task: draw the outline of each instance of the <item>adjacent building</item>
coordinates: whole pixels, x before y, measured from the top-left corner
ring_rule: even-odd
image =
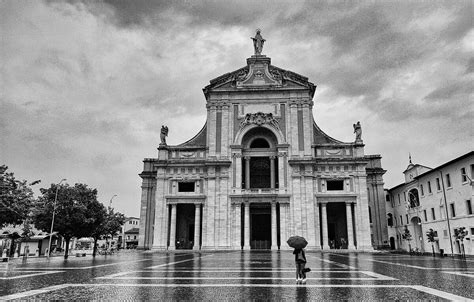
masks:
[[[450,254],[460,254],[463,245],[466,254],[474,255],[474,222],[473,201],[474,152],[472,151],[434,168],[412,163],[411,158],[408,166],[404,172],[405,182],[387,191],[387,203],[388,235],[392,249],[401,249],[406,250],[413,249],[423,252],[432,252],[433,247],[435,253]],[[462,242],[454,237],[455,230],[463,226],[468,233]],[[436,241],[429,243],[426,234],[431,228],[434,232]],[[405,240],[403,234],[407,232],[408,231],[410,240]]]
[[[247,59],[245,66],[213,79],[203,90],[206,102],[207,118],[205,125],[193,138],[179,145],[167,145],[168,127],[162,126],[157,158],[144,158],[144,169],[140,175],[142,182],[139,247],[143,249],[171,250],[180,248],[200,250],[287,249],[286,239],[292,235],[302,235],[309,241],[308,249],[324,249],[337,248],[365,250],[388,246],[386,222],[385,199],[382,176],[385,172],[381,166],[379,155],[365,155],[360,122],[354,124],[355,141],[343,142],[330,137],[320,129],[313,117],[314,98],[316,87],[307,77],[272,65],[269,57],[261,54],[264,41],[258,32],[254,39],[255,54]],[[370,223],[369,205],[374,219]]]

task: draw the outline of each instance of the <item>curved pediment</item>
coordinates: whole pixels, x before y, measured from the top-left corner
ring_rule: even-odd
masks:
[[[247,66],[218,77],[210,81],[210,84],[203,89],[206,99],[211,91],[232,90],[238,91],[243,90],[268,89],[268,88],[277,89],[309,89],[312,98],[316,87],[313,83],[309,82],[307,77],[302,76],[296,73],[271,65],[271,59],[262,55],[256,55],[247,59]]]

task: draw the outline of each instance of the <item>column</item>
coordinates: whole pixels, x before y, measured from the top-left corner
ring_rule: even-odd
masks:
[[[194,244],[193,249],[195,250],[199,250],[200,248],[200,229],[201,223],[200,219],[201,215],[201,205],[199,204],[195,204],[195,217],[194,240]]]
[[[327,202],[322,202],[321,205],[321,211],[322,233],[323,245],[323,249],[330,249],[328,239],[327,217]]]
[[[357,247],[359,247],[360,237],[359,233],[360,227],[359,220],[360,222],[360,217],[358,217],[358,211],[357,207],[358,207],[357,203],[358,202],[354,203],[355,222],[354,226],[355,228],[355,232],[354,245]],[[368,217],[367,218],[368,220]],[[370,235],[369,236],[370,238]]]
[[[249,202],[245,202],[244,225],[244,250],[250,250],[250,215],[249,211],[250,209]]]
[[[352,211],[352,202],[346,202],[346,217],[348,240],[348,249],[355,249],[353,232],[353,228]]]
[[[287,222],[288,216],[288,206],[289,205],[280,203],[280,238],[281,242],[280,249],[283,250],[287,250],[291,248],[287,245],[286,241],[288,238]]]
[[[270,175],[271,185],[271,189],[275,189],[275,156],[270,156]]]
[[[176,210],[177,205],[176,204],[172,204],[171,207],[171,216],[170,235],[170,246],[167,248],[170,250],[175,250],[176,248],[176,217],[177,215]]]
[[[277,233],[277,217],[276,204],[275,202],[271,202],[271,249],[274,250],[278,250]]]
[[[243,159],[245,159],[245,189],[250,189],[250,157],[247,156]]]
[[[242,248],[241,241],[242,228],[241,227],[242,207],[240,203],[234,205],[235,207],[235,218],[234,216],[235,221],[234,228],[235,226],[234,233],[234,246],[237,250]]]

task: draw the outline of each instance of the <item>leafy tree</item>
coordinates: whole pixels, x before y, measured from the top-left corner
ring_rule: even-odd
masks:
[[[92,206],[89,210],[91,211],[91,216],[95,218],[89,225],[89,236],[94,239],[93,256],[95,258],[97,251],[97,241],[106,233],[106,229],[105,229],[107,217],[107,212],[105,207],[102,203],[97,203],[93,209]]]
[[[105,226],[105,234],[107,239],[110,234],[111,239],[119,233],[125,221],[125,215],[116,211],[115,213],[113,208],[109,207]]]
[[[461,242],[461,252],[463,257],[465,257],[464,245],[463,241],[465,236],[466,237],[468,234],[468,233],[465,229],[465,227],[459,227],[454,229],[454,233],[453,237],[455,237],[455,239]]]
[[[402,235],[402,239],[407,241],[409,246],[409,250],[411,253],[411,246],[410,241],[412,240],[412,236],[408,228],[406,227],[408,226],[405,226],[404,233]]]
[[[107,211],[103,205],[99,203],[95,209],[90,209],[92,213],[90,215],[94,217],[94,221],[89,225],[90,231],[90,235],[94,240],[93,257],[95,257],[97,253],[97,241],[100,239],[105,237],[108,240],[109,235],[112,238],[117,235],[125,221],[125,216],[120,212],[115,213],[113,209],[109,207]]]
[[[428,239],[428,242],[430,242],[432,247],[432,252],[434,258],[435,256],[434,245],[433,245],[436,240],[435,241],[436,236],[436,232],[432,229],[431,228],[427,231],[426,235]]]
[[[17,180],[12,172],[7,172],[8,167],[2,164],[0,167],[0,228],[11,223],[17,225],[23,223],[28,216],[35,200],[33,194],[33,192],[30,186],[35,185],[41,181],[36,181],[28,184],[26,180],[21,181]]]
[[[98,218],[94,214],[94,210],[90,209],[96,209],[100,203],[97,200],[97,190],[89,188],[84,184],[77,183],[72,187],[67,184],[59,184],[61,185],[52,184],[50,188],[40,190],[42,194],[34,210],[33,220],[36,227],[45,231],[49,232],[51,226],[53,211],[55,212],[54,227],[53,232],[55,231],[64,238],[66,245],[66,250],[63,258],[68,259],[70,239],[74,237],[83,237],[90,236],[92,228]],[[54,205],[56,190],[58,192],[56,205]]]

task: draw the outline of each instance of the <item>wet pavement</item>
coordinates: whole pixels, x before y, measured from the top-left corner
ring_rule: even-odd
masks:
[[[61,258],[31,258],[26,261],[17,259],[0,267],[0,300],[167,300],[219,301],[226,300],[238,301],[257,300],[319,301],[338,300],[366,301],[389,300],[474,300],[474,259],[440,258],[387,254],[306,252],[309,268],[307,284],[296,285],[294,258],[291,251],[273,251],[181,252],[159,253],[122,251],[114,255],[98,256],[94,259],[90,256],[80,258],[72,257],[66,261]]]

